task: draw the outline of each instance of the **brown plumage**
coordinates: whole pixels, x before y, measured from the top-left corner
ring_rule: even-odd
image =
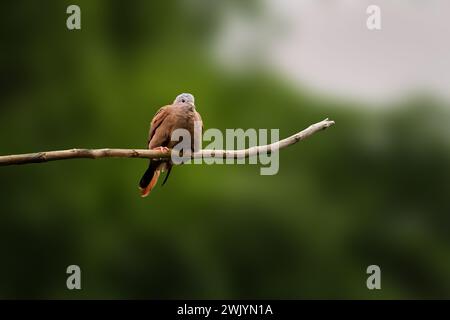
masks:
[[[195,151],[200,148],[201,140],[201,131],[196,133],[194,129],[196,124],[202,129],[202,120],[200,114],[195,110],[194,97],[190,94],[185,93],[178,95],[173,104],[165,106],[159,109],[153,118],[151,123],[148,140],[148,148],[165,150],[167,148],[171,149],[177,145],[180,141],[176,140],[172,142],[171,137],[173,131],[181,128],[189,131],[191,138],[191,151]],[[145,197],[149,194],[156,184],[161,172],[167,171],[163,186],[166,181],[172,168],[172,162],[169,160],[157,160],[151,159],[148,168],[142,177],[139,184],[141,192],[141,196]],[[194,134],[199,135],[194,139]],[[194,145],[194,140],[197,144],[198,145]]]

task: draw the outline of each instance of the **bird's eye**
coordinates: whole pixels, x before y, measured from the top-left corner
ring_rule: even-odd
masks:
[[[184,103],[187,101],[184,99],[180,100]]]

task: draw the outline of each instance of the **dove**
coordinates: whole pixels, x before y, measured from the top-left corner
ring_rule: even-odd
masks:
[[[203,124],[200,114],[196,111],[194,95],[187,93],[182,93],[176,97],[172,104],[160,108],[154,116],[151,122],[148,138],[148,149],[164,151],[168,151],[179,143],[179,140],[172,141],[172,132],[177,129],[186,129],[190,133],[191,141],[191,152],[197,151],[199,147],[198,144],[201,140]],[[163,160],[151,159],[148,167],[141,179],[139,185],[142,197],[147,197],[156,184],[161,173],[167,171],[165,178],[162,185],[166,183],[173,165],[170,160]],[[196,126],[201,129],[194,130]]]

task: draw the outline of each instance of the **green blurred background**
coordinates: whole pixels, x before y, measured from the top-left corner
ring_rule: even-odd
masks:
[[[150,121],[158,107],[170,103],[179,92],[193,92],[206,128],[280,128],[281,139],[327,117],[337,121],[334,127],[280,153],[280,172],[275,176],[261,176],[257,165],[187,165],[175,168],[167,184],[144,199],[139,198],[137,184],[148,162],[142,159],[76,160],[0,168],[0,298],[344,298],[450,298],[450,174],[449,105],[431,95],[418,93],[376,109],[358,102],[306,90],[261,63],[235,72],[217,62],[210,48],[220,35],[218,30],[228,7],[249,17],[264,14],[261,2],[163,1],[102,1],[4,1],[0,23],[0,155],[71,148],[123,147],[144,148]],[[366,267],[374,263],[382,267],[382,291],[366,289]],[[73,263],[82,269],[82,291],[66,289],[66,268]],[[82,12],[82,30],[66,30],[67,5],[78,4]]]

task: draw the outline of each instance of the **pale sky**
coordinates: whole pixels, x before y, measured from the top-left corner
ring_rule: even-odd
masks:
[[[450,0],[276,0],[265,0],[267,12],[254,17],[241,16],[235,12],[230,13],[219,38],[221,53],[218,57],[227,63],[246,64],[252,60],[260,61],[302,86],[315,90],[320,94],[335,95],[354,98],[369,102],[384,103],[411,93],[425,91],[450,101]],[[367,15],[366,10],[369,5],[378,5],[381,10],[381,31],[369,31],[366,26]]]

